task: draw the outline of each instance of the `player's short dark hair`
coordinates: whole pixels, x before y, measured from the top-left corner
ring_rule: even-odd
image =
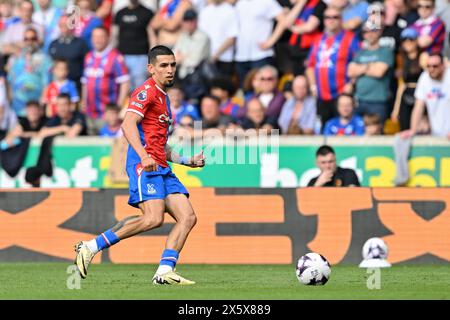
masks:
[[[65,93],[60,93],[57,95],[57,99],[66,99],[70,104],[71,102],[71,98],[69,94]]]
[[[217,96],[209,94],[204,96],[203,96],[202,100],[206,99],[210,99],[216,102],[219,107],[221,102],[220,100]]]
[[[164,55],[170,55],[174,56],[174,55],[173,51],[169,48],[165,46],[160,45],[154,46],[156,47],[151,48],[148,54],[148,63],[150,64],[154,64],[156,61],[157,56]]]
[[[39,108],[40,107],[40,103],[36,100],[29,100],[28,103],[27,101],[25,106],[26,108],[35,106]]]
[[[321,148],[320,146],[316,152],[316,157],[321,156],[325,156],[331,153],[334,154],[335,154],[335,152],[334,150],[331,146],[327,145],[322,145]]]

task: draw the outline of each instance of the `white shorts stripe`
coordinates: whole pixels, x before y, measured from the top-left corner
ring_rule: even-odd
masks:
[[[139,175],[138,180],[138,185],[139,201],[142,202],[143,200],[142,194],[141,179],[142,175],[143,174]]]

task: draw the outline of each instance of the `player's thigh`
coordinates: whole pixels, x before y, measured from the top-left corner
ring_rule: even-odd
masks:
[[[188,222],[191,224],[195,224],[196,220],[196,216],[195,215],[194,210],[186,194],[180,193],[172,193],[167,196],[165,200],[165,208],[168,213],[178,222]]]
[[[164,221],[164,214],[166,210],[166,205],[164,199],[153,199],[147,200],[139,203],[139,207],[143,215],[145,221],[150,225],[161,226]]]

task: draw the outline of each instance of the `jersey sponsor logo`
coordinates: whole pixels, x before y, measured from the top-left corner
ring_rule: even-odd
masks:
[[[134,101],[130,104],[137,107],[143,109],[143,105],[135,101]]]
[[[142,102],[147,100],[147,91],[145,90],[140,91],[137,95],[137,99],[138,101],[142,101]]]
[[[150,194],[155,194],[157,192],[155,188],[154,189],[154,184],[147,184],[147,193]]]
[[[86,77],[96,78],[100,78],[104,77],[104,71],[102,68],[98,68],[88,67],[85,69],[85,73]]]
[[[171,121],[170,117],[166,114],[162,114],[159,116],[159,120],[161,123],[165,123],[170,124],[171,122]]]

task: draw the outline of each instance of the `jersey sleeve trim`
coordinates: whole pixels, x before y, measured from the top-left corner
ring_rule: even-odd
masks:
[[[142,117],[144,117],[144,115],[140,112],[134,109],[127,108],[126,111],[127,112],[133,112],[141,116]]]

